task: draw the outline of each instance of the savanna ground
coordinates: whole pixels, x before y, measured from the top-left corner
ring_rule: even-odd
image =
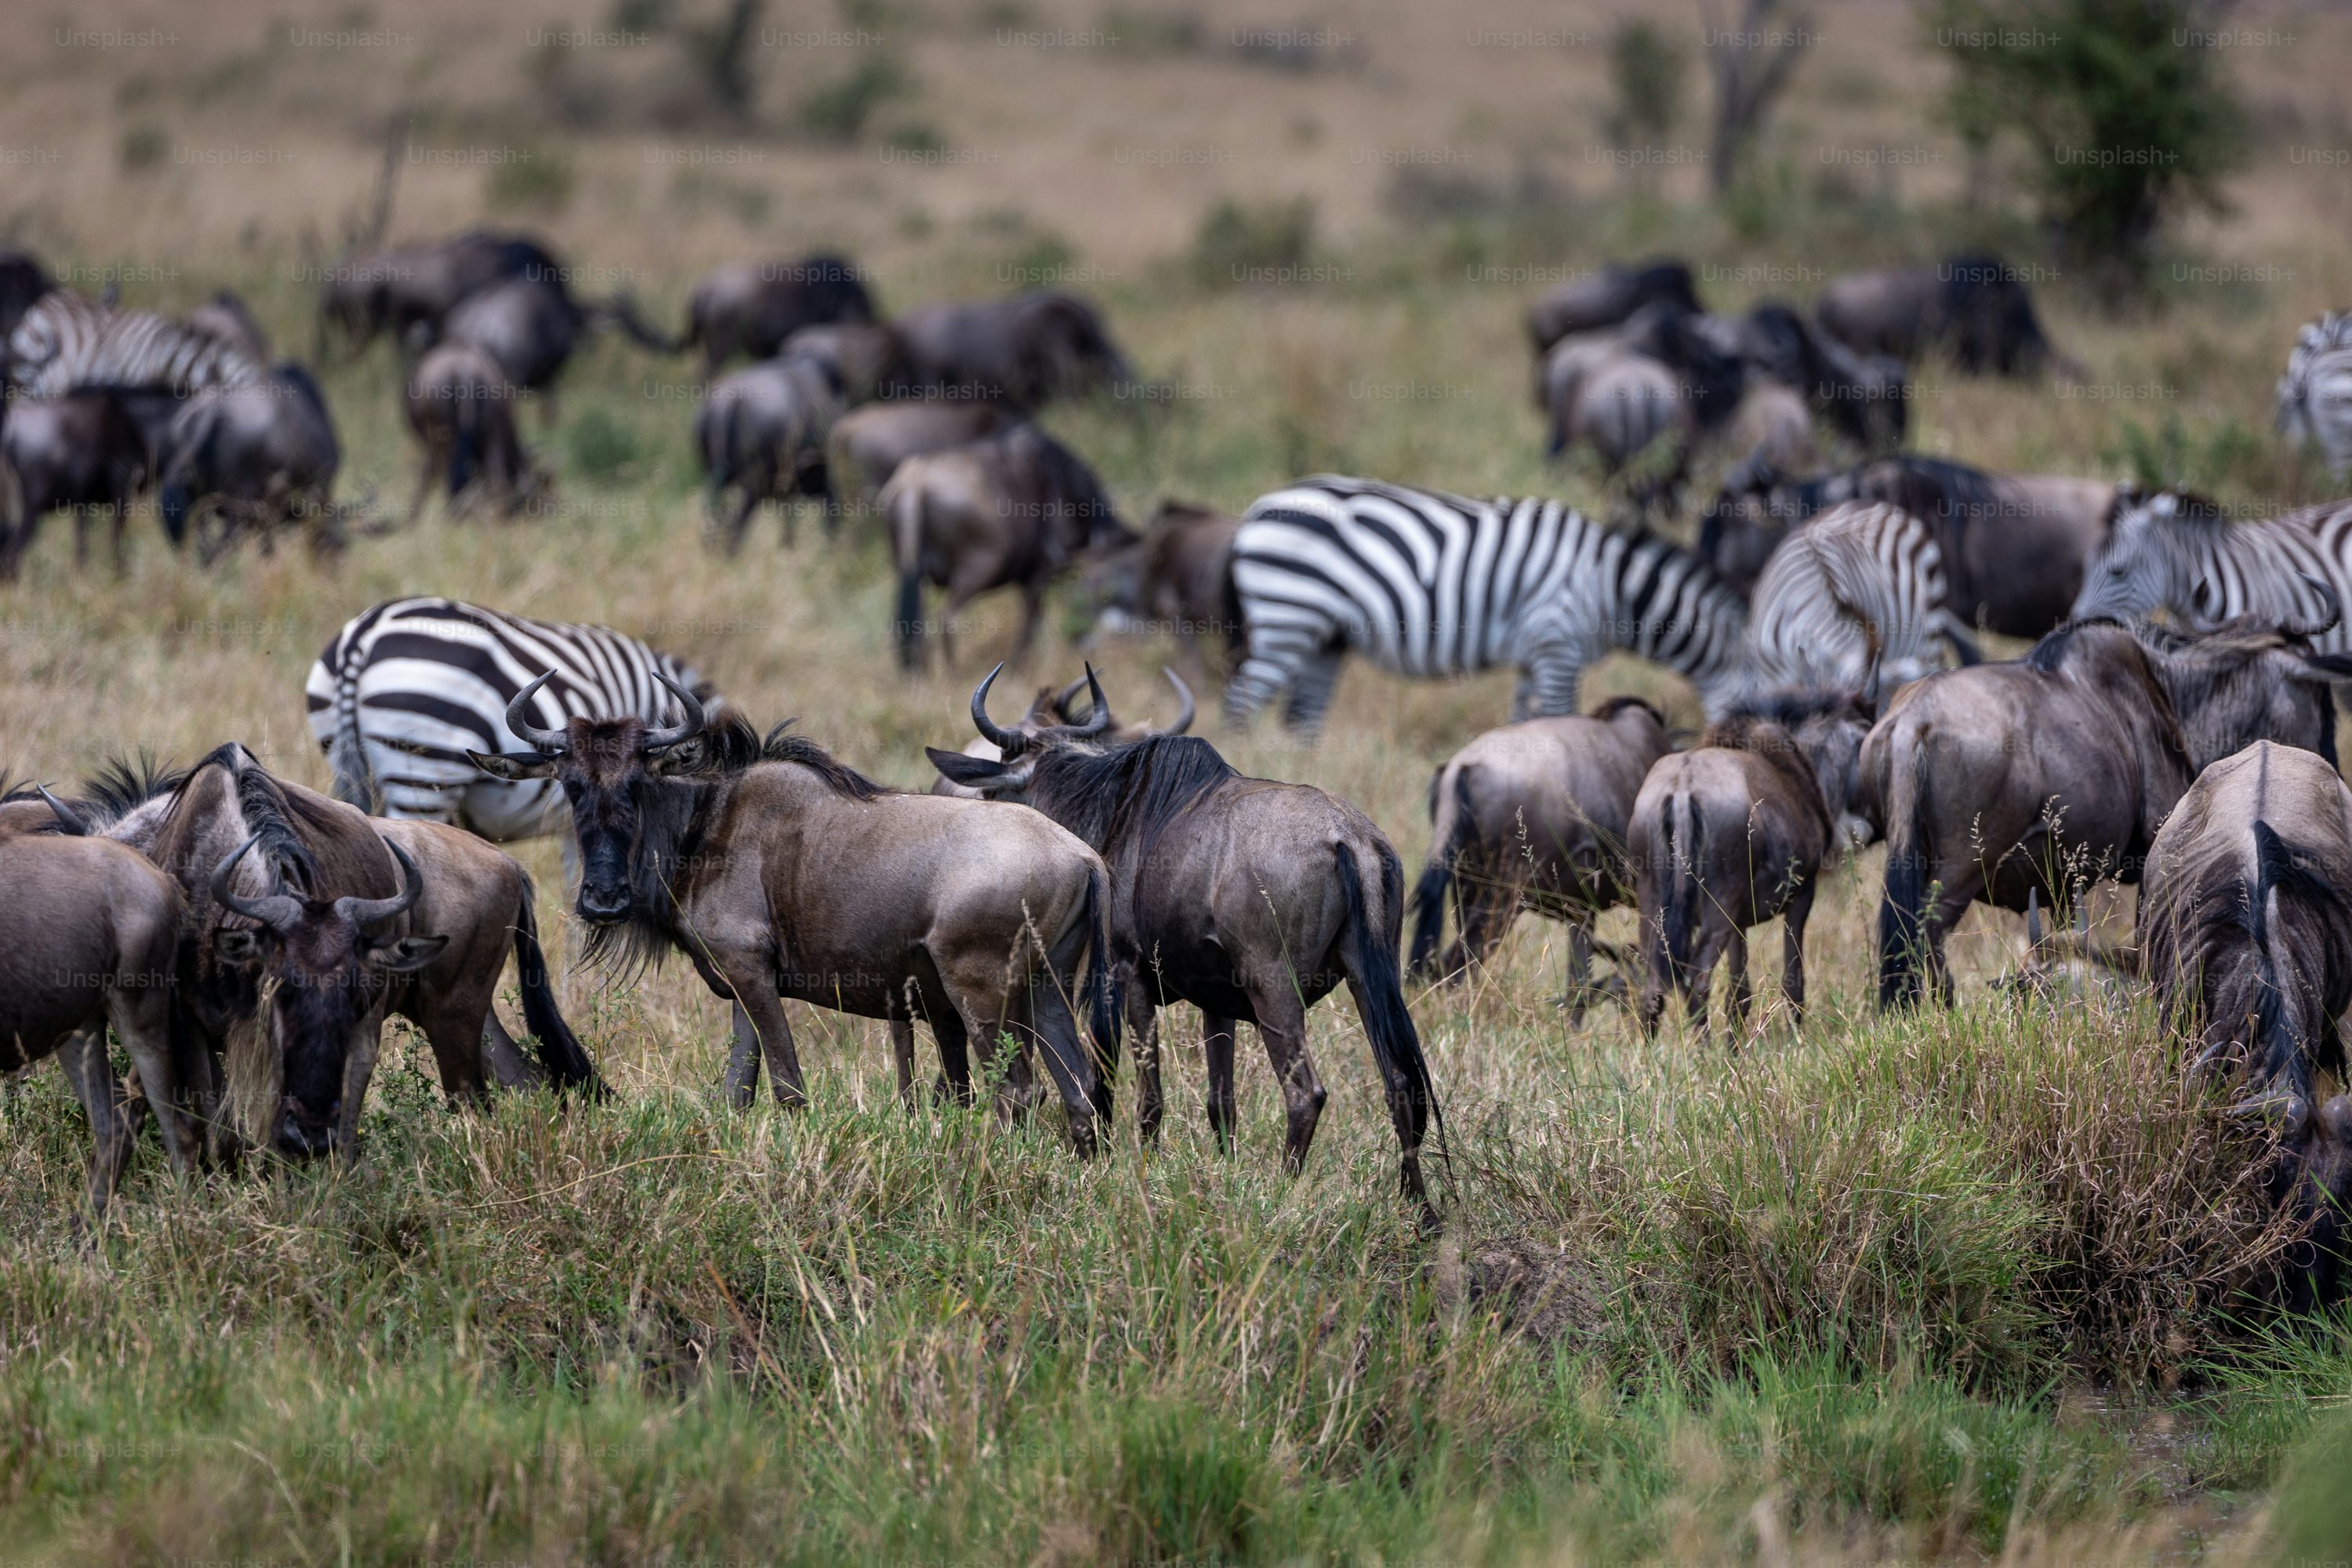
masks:
[[[713,1097],[728,1017],[682,964],[626,985],[572,972],[565,1005],[620,1094],[593,1110],[518,1097],[483,1117],[448,1114],[416,1045],[394,1030],[357,1168],[171,1185],[152,1148],[94,1245],[73,1222],[84,1131],[57,1073],[35,1071],[0,1092],[0,1555],[10,1561],[2341,1561],[2352,1342],[2340,1324],[2268,1320],[2239,1293],[2277,1246],[2250,1184],[2260,1145],[2179,1087],[2179,1058],[2140,1006],[2018,1001],[1988,984],[2019,964],[2016,923],[1979,915],[1959,941],[1960,1008],[1890,1021],[1867,1006],[1876,852],[1832,873],[1813,923],[1813,1017],[1795,1038],[1771,1002],[1735,1056],[1672,1028],[1650,1045],[1612,1007],[1566,1024],[1558,929],[1529,921],[1482,984],[1413,997],[1447,1118],[1444,1233],[1425,1237],[1391,1195],[1394,1150],[1353,1016],[1325,1005],[1312,1043],[1334,1095],[1305,1175],[1280,1173],[1277,1100],[1246,1053],[1239,1147],[1218,1155],[1200,1111],[1197,1022],[1173,1016],[1175,1113],[1160,1147],[1072,1161],[1051,1112],[1009,1131],[982,1112],[898,1110],[876,1026],[796,1009],[813,1109],[731,1115]],[[180,308],[234,285],[290,350],[310,353],[312,268],[364,205],[389,117],[415,114],[393,230],[412,238],[488,219],[546,231],[592,294],[627,285],[674,322],[691,277],[719,259],[845,247],[891,306],[1066,279],[1095,295],[1165,401],[1057,409],[1048,423],[1100,467],[1132,515],[1170,493],[1234,507],[1294,473],[1336,468],[1488,492],[1549,486],[1600,504],[1592,476],[1544,469],[1517,314],[1536,289],[1614,255],[1682,250],[1717,304],[1812,292],[1831,270],[1985,241],[2040,255],[2011,168],[1970,171],[1933,115],[1943,73],[1907,6],[1831,3],[1750,193],[1716,209],[1686,159],[1643,185],[1601,162],[1602,7],[1126,8],[890,4],[764,15],[748,118],[717,111],[688,63],[708,15],[656,5],[567,16],[429,1],[394,12],[117,3],[0,22],[0,235],[135,304]],[[299,696],[305,667],[343,618],[386,595],[428,591],[628,629],[692,658],[761,721],[790,715],[861,769],[921,788],[923,743],[961,744],[969,686],[1010,628],[1001,605],[961,626],[963,668],[904,679],[889,658],[887,568],[870,523],[781,550],[772,519],[733,563],[700,548],[689,365],[599,343],[525,429],[561,478],[556,505],[504,527],[428,517],[321,565],[298,548],[198,573],[140,520],[129,580],[76,571],[58,520],[0,604],[0,726],[12,774],[62,782],[137,747],[184,759],[233,736],[293,778],[323,782]],[[2064,392],[1915,368],[1918,445],[1994,467],[2189,479],[2252,504],[2326,493],[2267,433],[2269,389],[2297,321],[2352,297],[2352,173],[2297,153],[2352,140],[2328,89],[2352,20],[2281,10],[2238,20],[2297,35],[2232,58],[2258,132],[2233,204],[2178,231],[2153,303],[2125,311],[2045,274],[2044,311],[2087,377]],[[1430,769],[1505,711],[1508,678],[1411,688],[1352,667],[1319,750],[1204,727],[1243,768],[1326,784],[1363,805],[1417,863]],[[404,504],[412,475],[385,347],[325,378],[349,449],[342,493]],[[1161,703],[1159,646],[1099,652],[1120,707]],[[520,845],[559,946],[575,950],[552,844]],[[1623,664],[1587,688],[1646,691],[1694,723],[1687,690]],[[1255,39],[1278,28],[1325,30],[1279,69]],[[1307,268],[1289,285],[1233,287],[1234,263]],[[1204,247],[1202,216],[1228,193],[1246,205]],[[1058,633],[1034,674],[1075,672]],[[1309,195],[1311,229],[1272,205]],[[604,30],[563,49],[543,28]]]

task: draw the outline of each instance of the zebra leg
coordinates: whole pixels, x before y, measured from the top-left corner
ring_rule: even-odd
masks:
[[[1316,652],[1316,643],[1305,634],[1248,633],[1244,656],[1225,689],[1223,706],[1228,723],[1244,725],[1276,693],[1290,683]]]
[[[1284,726],[1302,738],[1312,738],[1319,732],[1335,690],[1343,655],[1335,649],[1318,653],[1299,669],[1292,682],[1284,712]]]

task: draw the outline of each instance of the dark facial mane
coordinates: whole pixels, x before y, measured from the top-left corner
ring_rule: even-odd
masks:
[[[1208,741],[1199,737],[1158,735],[1100,752],[1076,745],[1050,745],[1037,761],[1026,795],[1030,804],[1097,849],[1139,833],[1145,847],[1181,812],[1225,781],[1240,776]]]
[[[280,790],[276,781],[258,767],[239,767],[235,776],[237,804],[248,832],[260,835],[254,851],[282,872],[291,885],[307,895],[316,892],[319,881],[319,865],[297,827],[297,820],[311,814]]]

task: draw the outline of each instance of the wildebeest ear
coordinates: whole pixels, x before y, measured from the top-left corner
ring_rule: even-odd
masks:
[[[657,752],[646,759],[647,770],[657,776],[668,777],[692,775],[710,771],[717,762],[717,754],[698,736]]]
[[[426,937],[404,936],[393,942],[370,948],[365,954],[366,961],[373,966],[392,973],[411,973],[425,965],[447,945],[449,939],[446,934]]]
[[[551,776],[561,761],[560,757],[532,754],[484,753],[468,750],[467,756],[478,769],[496,778],[509,782],[518,782]]]
[[[934,747],[926,747],[926,755],[940,774],[950,782],[971,787],[982,787],[991,784],[1003,782],[1011,770],[1004,762],[949,752]]]
[[[214,950],[216,956],[224,962],[240,963],[251,962],[257,956],[259,949],[258,933],[254,928],[234,927],[218,929],[214,935]]]

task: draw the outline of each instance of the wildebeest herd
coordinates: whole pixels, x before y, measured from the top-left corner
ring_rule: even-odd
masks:
[[[2334,682],[2352,678],[2352,502],[2241,521],[2201,496],[2063,476],[1995,474],[1900,450],[1916,355],[1971,374],[2071,374],[2015,273],[1989,256],[1835,279],[1814,304],[1711,314],[1680,262],[1608,267],[1538,300],[1527,319],[1552,452],[1590,447],[1622,484],[1622,517],[1327,475],[1283,486],[1235,514],[1172,500],[1132,531],[1089,465],[1034,421],[1055,399],[1141,385],[1093,304],[1050,290],[884,315],[856,267],[837,256],[722,268],[693,289],[683,331],[666,335],[627,295],[588,301],[538,241],[478,231],[336,266],[319,302],[321,358],[395,342],[426,496],[516,510],[551,483],[518,428],[519,400],[547,397],[585,333],[613,326],[651,353],[700,352],[709,382],[693,426],[713,547],[736,552],[763,502],[882,520],[903,662],[919,668],[976,595],[1013,589],[1023,610],[1008,662],[1026,660],[1050,587],[1076,574],[1097,629],[1170,629],[1196,685],[1225,660],[1224,718],[1237,727],[1275,699],[1301,739],[1320,730],[1348,652],[1410,679],[1517,668],[1512,722],[1471,740],[1431,781],[1432,842],[1417,886],[1373,822],[1328,789],[1240,774],[1201,736],[1185,679],[1170,722],[1120,721],[1093,669],[1001,722],[979,682],[963,749],[932,748],[929,795],[887,789],[784,725],[762,734],[694,668],[627,636],[436,598],[386,600],[345,625],[311,668],[305,693],[333,795],[276,776],[233,742],[187,769],[108,767],[70,797],[29,785],[0,798],[0,852],[19,891],[0,990],[8,1068],[57,1054],[91,1124],[90,1203],[107,1203],[151,1110],[175,1172],[261,1149],[293,1158],[352,1153],[385,1016],[415,1022],[453,1100],[531,1084],[607,1092],[550,985],[529,879],[498,842],[559,834],[589,957],[628,970],[681,952],[735,1018],[726,1089],[749,1107],[763,1068],[782,1104],[808,1097],[783,999],[887,1021],[902,1096],[916,1096],[916,1023],[937,1045],[940,1091],[1024,1112],[1051,1079],[1080,1155],[1099,1146],[1129,1033],[1144,1138],[1163,1120],[1158,1009],[1188,1002],[1202,1015],[1212,1127],[1232,1137],[1237,1026],[1254,1025],[1285,1100],[1290,1167],[1305,1163],[1327,1094],[1307,1047],[1307,1011],[1347,988],[1395,1121],[1403,1191],[1426,1207],[1422,1147],[1443,1126],[1406,988],[1476,973],[1522,910],[1566,922],[1573,1012],[1612,997],[1651,1030],[1673,998],[1705,1033],[1715,970],[1727,965],[1735,1043],[1749,1026],[1748,931],[1781,919],[1785,1017],[1802,1026],[1807,919],[1822,869],[1874,838],[1888,846],[1877,929],[1880,1005],[1951,997],[1943,941],[1972,902],[2063,918],[2102,880],[2142,884],[2139,947],[2122,953],[2211,1073],[2279,1128],[2278,1194],[2310,1223],[2303,1299],[2337,1292],[2337,1205],[2352,1196],[2352,1110],[2336,1018],[2352,1000],[2352,798],[2336,772]],[[13,577],[45,511],[108,512],[121,566],[124,507],[152,487],[169,538],[219,549],[298,520],[331,533],[339,442],[316,380],[268,345],[233,295],[178,320],[62,289],[28,257],[0,258],[1,458],[12,492],[0,564]],[[2279,389],[2280,426],[2339,466],[2352,449],[2342,317],[2306,329]],[[1622,651],[1687,677],[1708,721],[1685,750],[1649,702],[1621,697],[1578,715],[1583,669]],[[1653,530],[1712,442],[1724,476],[1687,547]],[[508,956],[516,961],[527,1053],[490,1004]],[[1601,942],[1595,918],[1622,904],[1638,914],[1631,949]],[[1987,634],[2031,641],[2016,661],[1985,662]],[[135,1089],[109,1066],[109,1029],[131,1056]]]

